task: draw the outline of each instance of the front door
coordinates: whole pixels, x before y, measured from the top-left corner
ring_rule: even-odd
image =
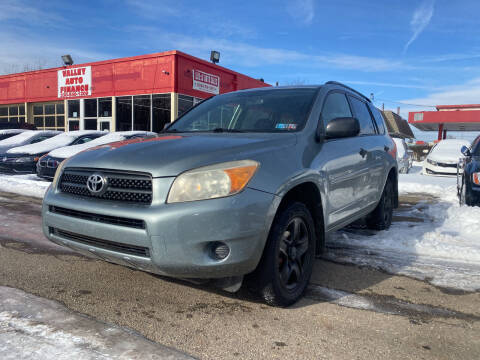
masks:
[[[363,142],[361,136],[349,138],[329,139],[324,141],[320,152],[315,160],[314,167],[324,174],[326,187],[326,202],[327,226],[333,226],[346,220],[358,211],[358,194],[362,184],[364,183],[367,170],[367,156],[361,151]],[[336,118],[353,116],[349,103],[344,92],[339,91],[329,92],[326,98],[322,109],[320,121],[326,126],[328,122]]]

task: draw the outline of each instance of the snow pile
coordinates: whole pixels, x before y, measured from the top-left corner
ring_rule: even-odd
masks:
[[[29,154],[33,155],[46,153],[54,149],[65,146],[71,144],[74,140],[83,135],[86,135],[92,133],[97,133],[97,131],[91,131],[88,130],[84,131],[73,131],[59,134],[43,141],[37,143],[21,146],[8,150],[7,153],[12,154]]]
[[[414,173],[399,175],[399,191],[403,203],[394,213],[394,222],[389,230],[376,232],[370,231],[359,225],[338,231],[330,236],[328,243],[329,251],[326,257],[333,260],[373,266],[395,274],[401,274],[429,281],[435,285],[472,291],[480,289],[480,207],[459,207],[456,192],[456,177],[433,177]],[[416,172],[420,168],[417,166],[413,168]]]
[[[19,134],[28,130],[20,129],[1,129],[0,131],[0,135],[4,135],[13,133],[17,133]]]
[[[14,193],[22,195],[42,198],[51,182],[40,180],[35,174],[23,175],[8,175],[0,174],[0,191]]]
[[[27,130],[19,134],[6,139],[0,141],[0,146],[9,146],[17,144],[22,144],[26,141],[35,136],[39,133],[36,131],[31,130]]]
[[[115,359],[123,360],[132,359],[172,359],[184,360],[192,358],[184,354],[148,340],[129,329],[103,323],[68,310],[61,304],[26,293],[20,290],[7,287],[0,287],[0,352],[2,360],[34,359],[38,360],[49,359],[63,360],[78,359],[96,359],[100,360]]]
[[[69,146],[59,148],[55,149],[48,154],[51,156],[57,158],[63,159],[68,158],[80,152],[93,147],[106,144],[113,142],[125,140],[129,136],[140,134],[148,134],[155,135],[152,133],[141,131],[126,131],[124,132],[112,132],[91,141],[87,143]]]

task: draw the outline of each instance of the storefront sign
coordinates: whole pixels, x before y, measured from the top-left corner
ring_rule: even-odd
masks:
[[[80,67],[63,69],[58,71],[58,98],[69,98],[89,96],[91,95],[91,66],[84,67]]]
[[[220,77],[215,75],[210,74],[197,70],[193,70],[193,89],[209,93],[215,94],[219,94]]]

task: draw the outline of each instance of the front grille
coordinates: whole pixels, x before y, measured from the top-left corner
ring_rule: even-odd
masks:
[[[145,224],[143,220],[111,216],[107,215],[103,215],[80,211],[76,210],[68,209],[56,206],[49,206],[49,212],[55,213],[66,216],[87,220],[115,225],[136,228],[141,229],[145,229]]]
[[[444,167],[446,167],[457,168],[457,164],[453,164],[441,163],[437,163],[437,166]]]
[[[56,228],[50,227],[49,229],[49,233],[66,239],[72,241],[84,244],[93,246],[104,249],[122,253],[127,254],[143,257],[149,257],[149,249],[144,247],[134,245],[126,244],[119,243],[78,234]]]
[[[80,196],[101,198],[99,199],[107,200],[145,204],[151,204],[152,200],[152,180],[150,175],[143,174],[139,173],[121,172],[105,170],[106,171],[82,169],[66,169],[62,175],[60,182],[59,189],[63,192]],[[107,189],[103,194],[99,195],[91,194],[86,185],[89,176],[95,173],[101,173],[107,180]]]

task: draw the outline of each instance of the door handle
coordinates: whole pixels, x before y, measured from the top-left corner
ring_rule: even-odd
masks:
[[[368,153],[369,152],[364,149],[362,147],[359,152],[359,154],[363,157],[361,158],[365,158],[365,157]]]

